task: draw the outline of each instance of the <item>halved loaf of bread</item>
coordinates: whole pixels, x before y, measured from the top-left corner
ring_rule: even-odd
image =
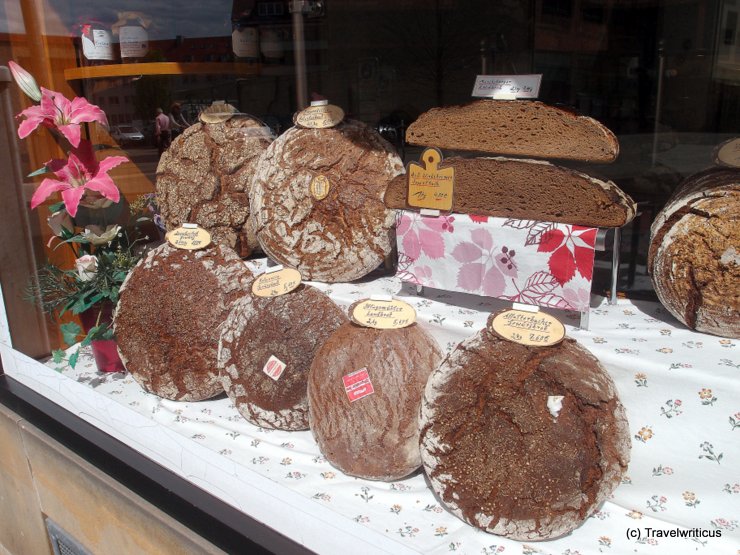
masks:
[[[465,158],[453,157],[443,161],[439,168],[455,167],[455,183],[452,212],[501,217],[558,222],[594,227],[620,227],[633,219],[636,209],[635,202],[611,181],[603,181],[584,174],[543,161],[500,157],[482,158]],[[391,181],[385,193],[385,203],[389,208],[409,209],[408,200],[407,175],[400,175]]]
[[[424,113],[406,130],[406,141],[411,144],[456,150],[475,151],[497,154],[531,157],[576,160],[588,162],[611,163],[618,157],[619,143],[612,132],[596,120],[536,101],[508,101],[487,99],[474,101],[464,105],[434,108]]]

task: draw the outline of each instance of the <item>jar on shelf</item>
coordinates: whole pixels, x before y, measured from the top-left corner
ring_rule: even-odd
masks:
[[[232,42],[232,48],[235,61],[244,62],[258,62],[260,59],[260,50],[259,31],[257,27],[245,25],[236,22],[233,23]]]
[[[122,63],[131,63],[144,61],[149,51],[149,39],[148,28],[151,21],[139,12],[119,12],[118,17],[118,21],[112,26],[114,34],[118,34],[118,39],[120,50],[120,55]]]
[[[80,35],[77,41],[79,65],[84,66],[101,65],[113,63],[116,60],[113,37],[110,26],[98,20],[88,19],[79,24],[79,29]]]

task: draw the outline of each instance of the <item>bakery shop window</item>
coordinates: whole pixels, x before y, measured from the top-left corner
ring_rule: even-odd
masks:
[[[161,151],[165,150],[155,119],[159,108],[170,122],[169,139],[176,140],[215,102],[226,103],[264,123],[275,137],[293,127],[293,114],[312,100],[328,99],[348,116],[376,129],[398,152],[404,163],[419,159],[422,147],[406,143],[408,127],[428,109],[468,103],[476,75],[542,74],[539,101],[597,119],[617,136],[620,147],[616,162],[596,166],[567,161],[561,164],[614,182],[637,202],[638,214],[623,230],[620,291],[651,297],[652,283],[646,273],[651,222],[684,179],[714,164],[738,165],[726,151],[720,160],[718,146],[734,137],[740,125],[740,60],[737,6],[730,0],[647,1],[634,3],[607,3],[584,0],[548,0],[496,2],[485,0],[264,1],[252,0],[117,2],[101,0],[92,4],[74,0],[10,0],[0,5],[0,64],[13,59],[31,72],[43,87],[85,99],[105,111],[110,128],[87,122],[82,135],[96,145],[98,156],[125,156],[131,161],[111,171],[116,184],[129,204],[154,190]],[[18,171],[3,176],[3,192],[20,201],[13,217],[19,235],[2,237],[2,259],[23,259],[23,264],[3,267],[2,286],[14,340],[27,353],[41,357],[63,341],[60,332],[22,298],[26,282],[48,258],[69,264],[62,250],[46,247],[53,235],[47,223],[50,207],[60,199],[50,198],[37,209],[27,208],[44,175],[27,176],[65,151],[52,135],[40,131],[23,141],[11,139],[9,165]],[[14,115],[31,104],[15,85],[5,82],[3,92],[13,108],[3,114],[5,126],[15,129]],[[597,261],[596,293],[605,290],[608,280],[608,260]],[[470,129],[471,137],[502,130]]]

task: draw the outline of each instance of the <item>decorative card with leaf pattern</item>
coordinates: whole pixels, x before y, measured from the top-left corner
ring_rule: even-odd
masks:
[[[404,281],[438,289],[464,292],[545,307],[586,312],[589,308],[596,235],[597,229],[567,224],[459,214],[424,216],[412,211],[399,211],[396,223],[398,250],[398,265],[397,276]]]

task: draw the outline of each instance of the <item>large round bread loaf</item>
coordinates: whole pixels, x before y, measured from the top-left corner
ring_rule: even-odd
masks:
[[[258,246],[249,207],[249,188],[257,159],[270,143],[269,131],[264,124],[249,117],[234,116],[222,123],[198,123],[191,126],[173,141],[169,149],[162,154],[157,168],[156,179],[157,200],[167,228],[171,230],[187,222],[196,223],[211,233],[214,241],[222,243],[235,249],[240,256],[246,257]]]
[[[324,129],[291,128],[272,143],[259,160],[252,185],[251,206],[257,225],[257,236],[262,249],[277,262],[298,269],[305,279],[327,282],[346,282],[360,278],[379,266],[391,249],[393,242],[391,233],[395,212],[384,207],[383,198],[388,181],[404,171],[402,162],[393,149],[377,132],[357,121],[346,120],[335,127]],[[318,178],[324,185],[323,189],[316,189],[311,185]]]
[[[679,188],[656,218],[651,229],[651,241],[648,256],[648,269],[660,302],[677,318],[690,328],[725,337],[740,338],[740,169],[714,168],[689,177]]]
[[[126,368],[146,391],[167,399],[181,401],[196,401],[216,396],[223,391],[217,367],[217,354],[220,326],[227,317],[232,303],[248,289],[253,279],[252,274],[233,250],[221,245],[212,245],[203,250],[191,251],[177,249],[166,243],[148,253],[129,274],[120,290],[120,297],[114,320],[114,328],[120,354]]]
[[[422,392],[428,377],[441,360],[441,352],[434,339],[417,324],[394,330],[380,330],[361,327],[351,322],[342,325],[320,348],[312,364],[308,387],[310,427],[322,453],[331,464],[348,474],[368,479],[389,481],[403,478],[420,467],[418,416]],[[349,388],[359,385],[356,372],[366,369],[373,392],[350,401],[345,386],[345,376]],[[367,393],[369,385],[361,385]]]
[[[528,347],[500,339],[487,328],[460,344],[431,376],[425,390],[420,419],[422,462],[432,488],[449,510],[464,521],[485,531],[519,540],[540,540],[554,538],[570,532],[588,517],[616,488],[628,464],[630,443],[628,424],[612,380],[593,356],[570,338],[553,347]],[[563,396],[561,408],[555,417],[548,407],[549,396]]]
[[[260,427],[287,430],[308,430],[308,407],[307,392],[308,374],[316,351],[337,328],[348,320],[344,312],[323,293],[311,286],[302,285],[297,289],[284,295],[271,298],[262,298],[248,294],[236,301],[222,329],[219,350],[219,366],[223,387],[241,414],[250,422]],[[286,366],[275,380],[268,372],[274,371],[271,365],[281,363]]]

